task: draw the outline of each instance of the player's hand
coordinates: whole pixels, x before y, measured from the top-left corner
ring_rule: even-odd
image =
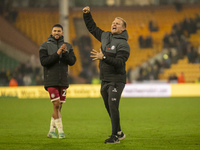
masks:
[[[91,7],[87,6],[83,8],[83,13],[89,13],[90,12],[90,8]]]
[[[57,52],[58,56],[59,55],[62,53],[62,49],[60,47]]]
[[[67,48],[66,44],[63,44],[60,48],[62,49],[62,53],[65,53],[67,49]]]
[[[60,55],[61,53],[65,53],[67,49],[67,48],[66,44],[64,44],[58,49],[57,54]]]
[[[99,52],[94,49],[92,49],[90,57],[94,58],[92,59],[93,61],[96,60],[102,60],[104,55],[101,50],[100,48]]]

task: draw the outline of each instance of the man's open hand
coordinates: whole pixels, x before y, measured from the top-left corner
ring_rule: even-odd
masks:
[[[102,60],[104,55],[101,50],[101,48],[99,52],[94,49],[92,49],[90,57],[94,58],[92,59],[93,61],[96,60]]]

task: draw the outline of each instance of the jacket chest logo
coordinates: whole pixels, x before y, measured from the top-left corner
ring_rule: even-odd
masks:
[[[114,50],[115,48],[114,44],[113,46],[110,46],[112,47],[107,49],[109,50]]]

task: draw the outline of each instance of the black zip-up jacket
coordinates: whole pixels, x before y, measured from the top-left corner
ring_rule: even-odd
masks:
[[[126,83],[126,69],[125,71],[126,65],[126,61],[127,61],[130,54],[130,48],[128,43],[127,42],[128,38],[128,34],[126,30],[121,33],[122,34],[114,35],[108,31],[106,32],[97,27],[96,24],[93,19],[91,13],[83,13],[83,17],[87,28],[92,35],[98,40],[101,42],[101,48],[102,52],[106,58],[107,59],[100,60],[99,64],[100,72],[100,78],[102,81],[109,82],[115,82],[115,83],[119,82]]]
[[[39,53],[41,65],[43,66],[44,70],[44,86],[47,91],[48,86],[49,87],[59,86],[66,87],[68,88],[69,84],[68,79],[68,65],[71,66],[75,64],[76,60],[71,44],[64,42],[64,41],[63,37],[57,40],[51,35],[48,37],[48,41],[44,42],[40,47]],[[62,44],[66,44],[67,48],[66,52],[61,54],[61,56],[57,54],[57,50],[61,47]]]

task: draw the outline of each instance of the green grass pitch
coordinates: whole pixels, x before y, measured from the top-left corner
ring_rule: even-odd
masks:
[[[50,120],[53,108],[49,99],[28,99],[6,98],[0,98],[0,150],[200,150],[200,97],[188,97],[186,98],[122,98],[120,103],[121,123],[122,128],[127,137],[119,144],[104,144],[104,140],[111,134],[111,126],[110,121],[101,98],[78,98],[80,99],[71,98],[67,100],[62,109],[62,116],[64,128],[66,135],[66,139],[50,139],[46,137],[49,129]]]

